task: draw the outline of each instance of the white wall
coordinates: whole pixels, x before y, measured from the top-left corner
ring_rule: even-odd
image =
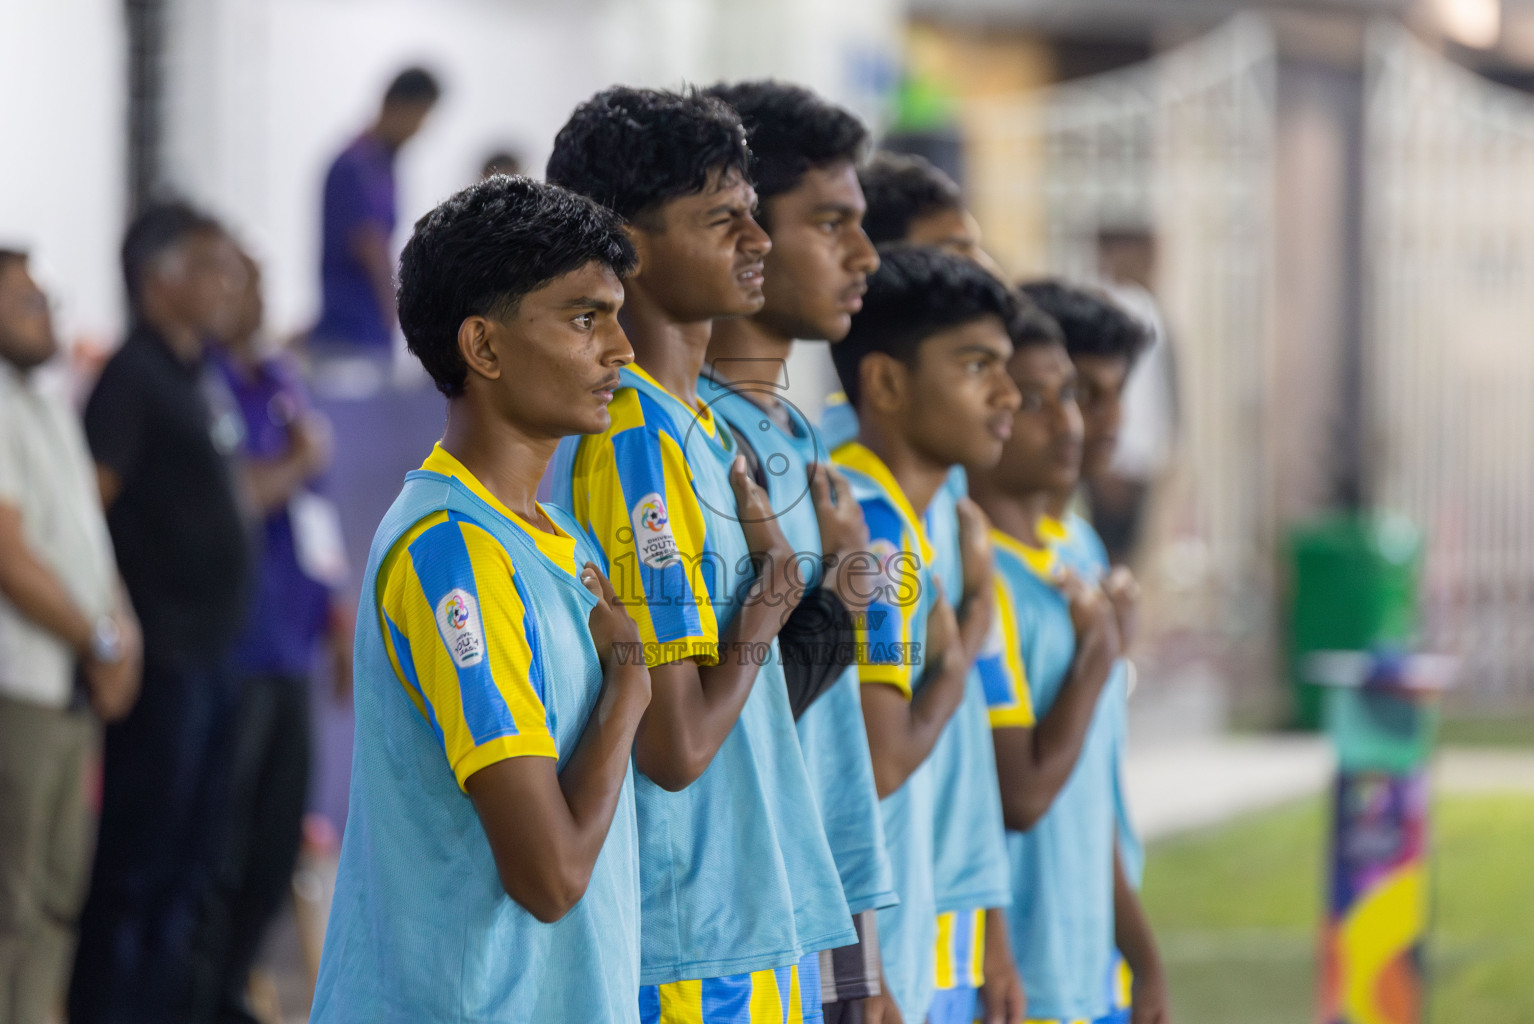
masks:
[[[608,84],[671,85],[768,74],[804,82],[867,116],[877,115],[880,68],[890,68],[898,52],[901,0],[746,2],[742,0],[575,0],[541,3],[525,0],[173,0],[167,159],[172,179],[188,196],[213,208],[254,244],[267,265],[270,321],[278,332],[303,330],[316,313],[320,183],[329,160],[370,119],[388,79],[405,63],[420,62],[440,72],[447,92],[426,129],[402,154],[400,168],[400,244],[414,219],[450,192],[474,180],[484,154],[506,142],[522,151],[533,171],[540,170],[558,129],[578,102]]]
[[[64,339],[84,337],[99,345],[111,344],[120,326],[121,302],[117,256],[125,205],[125,39],[120,0],[0,0],[0,141],[0,246],[19,246],[33,253],[33,269],[58,300],[58,326]]]

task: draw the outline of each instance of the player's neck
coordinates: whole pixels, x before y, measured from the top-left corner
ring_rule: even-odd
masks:
[[[1076,489],[1073,487],[1062,491],[1050,492],[1045,495],[1044,512],[1054,518],[1063,521],[1067,515],[1074,497]]]
[[[763,325],[755,318],[736,318],[715,321],[707,352],[707,358],[716,377],[728,382],[746,380],[780,385],[785,379],[785,365],[792,349],[793,339],[779,334]],[[749,388],[740,393],[763,408],[769,408],[778,401],[768,389]]]
[[[620,314],[620,322],[635,353],[635,363],[671,394],[692,408],[697,406],[697,379],[706,359],[713,320],[682,322],[677,320],[648,294],[638,278],[626,281],[626,298]]]
[[[949,473],[951,466],[935,461],[915,447],[896,425],[875,416],[860,416],[859,441],[882,460],[900,486],[907,500],[918,515],[922,515]]]
[[[529,523],[550,530],[537,506],[538,485],[559,443],[559,437],[536,437],[506,419],[486,414],[467,398],[449,401],[446,427],[441,443],[443,448],[456,459],[500,502]]]
[[[1051,496],[1046,492],[1036,492],[1020,495],[1008,495],[987,489],[974,487],[972,481],[971,494],[987,515],[996,529],[1031,547],[1044,547],[1045,543],[1039,531],[1040,520],[1046,513]]]

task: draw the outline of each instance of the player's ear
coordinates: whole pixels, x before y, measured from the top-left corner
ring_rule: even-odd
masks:
[[[859,384],[861,392],[870,408],[889,413],[899,412],[904,406],[909,384],[907,367],[899,360],[885,353],[873,352],[864,356],[859,365]]]
[[[457,341],[460,353],[470,372],[490,380],[497,380],[501,375],[501,364],[492,337],[496,326],[494,322],[483,316],[469,316],[460,324]]]
[[[628,277],[637,279],[643,272],[647,259],[646,233],[638,229],[631,223],[624,223],[623,230],[634,248],[636,256],[635,266]]]

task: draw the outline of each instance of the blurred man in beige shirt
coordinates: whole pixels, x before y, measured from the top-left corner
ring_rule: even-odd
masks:
[[[60,1003],[89,868],[92,827],[86,796],[88,762],[97,742],[94,715],[109,721],[128,713],[137,695],[140,670],[139,631],[118,577],[93,468],[75,412],[44,385],[35,371],[58,351],[46,296],[30,276],[25,254],[0,249],[0,1024],[32,1024],[50,1019]]]

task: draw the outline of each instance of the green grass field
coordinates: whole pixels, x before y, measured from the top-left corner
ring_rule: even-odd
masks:
[[[1252,816],[1221,827],[1152,845],[1144,897],[1164,951],[1177,1024],[1311,1024],[1315,1016],[1315,947],[1323,901],[1326,806],[1319,799]],[[1433,917],[1429,940],[1429,1013],[1432,1024],[1534,1024],[1534,796],[1450,796],[1437,799],[1433,827]]]

